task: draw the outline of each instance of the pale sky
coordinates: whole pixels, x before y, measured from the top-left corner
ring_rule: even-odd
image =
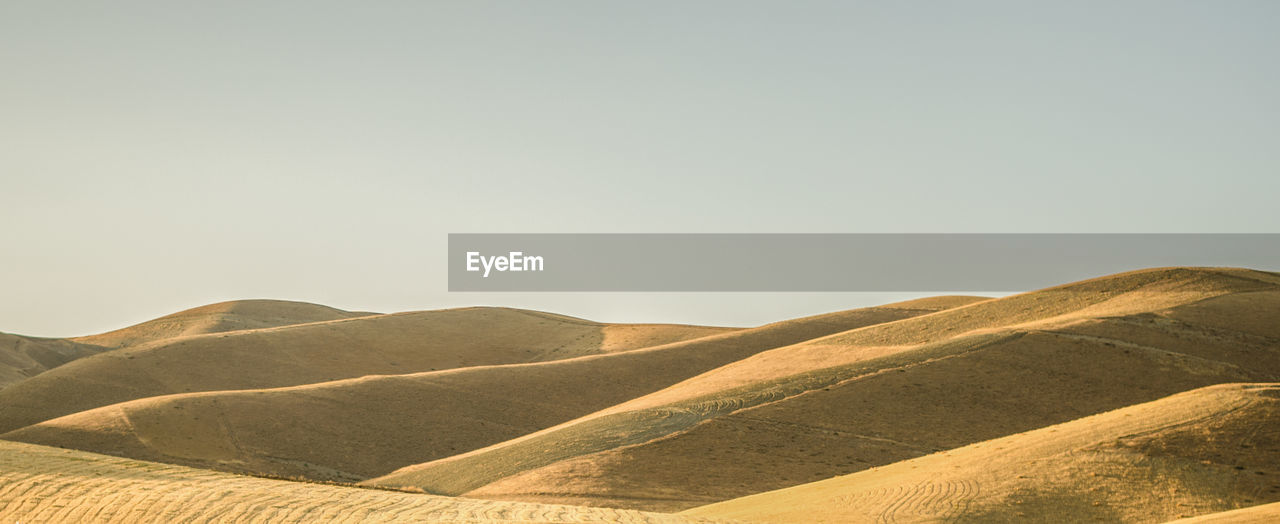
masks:
[[[1083,2],[652,2],[0,2],[0,324],[0,331],[46,336],[89,335],[213,301],[273,297],[384,312],[480,304],[529,307],[607,321],[668,321],[746,325],[906,298],[880,294],[451,294],[446,291],[445,234],[460,232],[1280,232],[1280,2],[1201,1]]]

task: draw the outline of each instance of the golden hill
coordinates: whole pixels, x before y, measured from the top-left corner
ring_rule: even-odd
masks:
[[[285,326],[189,336],[122,348],[79,359],[0,390],[0,431],[7,431],[79,411],[140,398],[187,392],[267,388],[314,383],[378,374],[402,374],[475,366],[532,362],[617,351],[721,333],[730,328],[671,325],[624,325],[602,324],[564,316],[506,308],[465,308],[367,316]]]
[[[1280,384],[1229,384],[1210,387],[1058,425],[980,443],[850,475],[704,506],[686,512],[691,515],[773,522],[1012,521],[1054,521],[1161,522],[1173,518],[1202,515],[1211,523],[1215,513],[1280,500]],[[1274,508],[1263,507],[1225,516],[1231,519],[1251,515],[1275,515]]]
[[[29,337],[4,333],[0,333],[0,389],[76,359],[100,353],[108,348],[60,339]]]
[[[275,300],[240,300],[212,304],[194,308],[105,333],[75,338],[70,340],[112,348],[144,344],[174,338],[212,333],[276,327],[373,315],[374,313],[345,311],[321,305],[299,302]]]
[[[1178,524],[1273,524],[1280,521],[1280,502],[1269,503],[1233,510],[1180,519],[1170,522]]]
[[[930,299],[819,315],[646,348],[529,364],[480,366],[414,374],[375,376],[283,388],[182,394],[144,398],[64,416],[3,434],[5,439],[232,471],[327,480],[354,481],[385,474],[400,467],[446,457],[524,435],[654,391],[697,374],[762,351],[864,326],[911,317],[984,299],[976,297],[939,297]],[[647,326],[616,326],[633,338]]]
[[[30,337],[0,333],[0,388],[25,379],[76,359],[124,346],[148,344],[186,336],[250,329],[256,329],[372,315],[372,313],[354,313],[314,304],[273,300],[240,300],[207,305],[176,313],[117,330],[101,334],[63,339]]]
[[[828,478],[1070,420],[1215,383],[1280,381],[1280,275],[1247,270],[1174,268],[1127,273],[994,300],[841,333],[761,353],[711,371],[665,389],[546,430],[464,454],[414,466],[366,482],[371,485],[414,486],[434,493],[484,498],[675,510]]]
[[[291,523],[366,521],[387,522],[472,522],[476,523],[559,522],[675,523],[707,521],[699,518],[610,509],[483,501],[249,477],[11,442],[0,442],[0,522],[120,522],[143,523],[197,522],[268,522]]]

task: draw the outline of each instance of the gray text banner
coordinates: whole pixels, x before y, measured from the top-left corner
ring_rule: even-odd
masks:
[[[1280,268],[1280,234],[449,234],[448,269],[449,291],[488,292],[895,292],[1016,291],[1036,289],[1077,280],[1143,268],[1174,266],[1232,266],[1274,271]]]

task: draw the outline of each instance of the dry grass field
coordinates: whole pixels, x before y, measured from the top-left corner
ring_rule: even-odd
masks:
[[[1280,521],[1280,503],[1270,503],[1233,510],[1180,519],[1171,522],[1178,524],[1273,524]]]
[[[473,366],[433,372],[370,376],[291,387],[178,394],[149,397],[79,412],[9,432],[2,438],[236,472],[304,477],[317,480],[356,481],[389,473],[397,468],[445,457],[514,438],[649,393],[689,377],[770,348],[862,326],[934,312],[940,301],[934,300],[922,307],[903,304],[847,311],[772,324],[752,329],[728,331],[684,341],[664,344],[665,329],[700,335],[706,329],[680,326],[608,326],[606,331],[627,329],[630,343],[659,342],[654,347],[622,352],[616,342],[599,354],[524,364]],[[953,299],[954,304],[972,299]]]
[[[188,336],[286,326],[376,315],[368,312],[349,312],[321,305],[299,302],[257,299],[222,302],[194,308],[105,333],[70,339],[78,342],[113,348],[139,345]]]
[[[1133,273],[968,305],[914,318],[857,329],[761,353],[648,395],[549,429],[469,453],[403,469],[366,483],[385,486],[414,486],[433,493],[497,499],[603,505],[671,511],[837,476],[1062,422],[1212,384],[1280,380],[1280,323],[1254,322],[1238,314],[1241,299],[1274,316],[1280,309],[1279,277],[1258,272],[1174,269]]]
[[[1232,510],[1244,505],[1280,502],[1280,384],[1236,384],[1213,386],[1053,426],[975,444],[849,475],[691,509],[686,514],[767,522],[974,521],[985,522],[1044,521],[1161,522],[1172,519]]]
[[[254,389],[298,385],[375,375],[389,375],[488,365],[533,362],[617,351],[725,332],[725,328],[667,325],[615,326],[539,312],[502,308],[465,308],[459,309],[365,316],[276,327],[212,333],[153,340],[137,346],[128,346],[76,360],[0,390],[0,432],[89,409],[140,398],[187,392]]]
[[[601,508],[484,501],[258,478],[17,443],[0,442],[0,522],[157,523],[206,522],[262,522],[285,523],[341,522],[472,522],[476,523],[565,522],[673,523],[710,521],[706,519]]]
[[[602,323],[537,311],[484,307],[386,314],[354,312],[295,302],[248,300],[203,306],[104,334],[62,340],[0,334],[0,521],[273,521],[676,522],[699,518],[770,522],[1062,521],[1271,521],[1280,493],[1280,274],[1232,268],[1165,268],[1129,272],[1001,298],[938,297],[782,321],[752,328]]]
[[[19,382],[74,360],[99,353],[109,348],[69,340],[29,337],[4,333],[0,333],[0,390],[8,385]]]

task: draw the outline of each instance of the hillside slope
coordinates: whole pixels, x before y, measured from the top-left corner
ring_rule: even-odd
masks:
[[[187,336],[234,331],[275,327],[374,315],[366,312],[349,312],[321,305],[301,302],[256,299],[223,302],[197,307],[105,333],[69,339],[79,342],[112,348],[144,344]]]
[[[435,493],[497,499],[608,505],[670,511],[841,475],[1081,417],[1221,382],[1280,381],[1280,276],[1247,270],[1176,268],[1128,273],[974,304],[937,313],[854,330],[757,354],[640,398],[531,435],[453,457],[406,468],[367,482],[372,485],[413,486]]]
[[[1262,504],[1239,509],[1213,513],[1171,521],[1171,523],[1182,524],[1273,524],[1280,521],[1280,501],[1268,504]]]
[[[42,338],[0,333],[0,389],[77,359],[99,353],[108,349],[103,347],[61,339]]]
[[[559,522],[677,523],[708,521],[698,518],[609,509],[482,501],[248,477],[182,467],[9,442],[0,442],[0,521],[9,522],[259,522],[300,523],[325,522],[472,522],[476,523]]]
[[[379,374],[401,374],[475,366],[542,361],[614,351],[725,332],[727,328],[669,325],[610,325],[540,312],[501,308],[466,308],[369,316],[279,327],[181,337],[143,345],[125,347],[68,363],[0,391],[0,431],[7,431],[72,413],[134,399],[187,392],[268,388],[321,382]]]
[[[442,458],[507,440],[655,391],[696,374],[769,349],[859,327],[911,317],[982,299],[956,297],[852,310],[787,321],[648,348],[529,364],[484,366],[414,374],[378,376],[275,389],[180,394],[140,399],[72,414],[9,432],[0,438],[232,471],[329,480],[354,481],[385,474],[399,467]]]
[[[202,306],[102,334],[69,338],[42,338],[0,333],[0,388],[26,379],[79,358],[126,346],[152,344],[176,338],[203,334],[281,326],[373,315],[372,313],[354,313],[314,304],[274,300],[240,300]]]
[[[1053,521],[1161,522],[1175,517],[1202,515],[1280,500],[1280,384],[1233,384],[1210,387],[1046,428],[997,439],[849,475],[705,506],[686,512],[691,515],[773,522],[967,521]]]

